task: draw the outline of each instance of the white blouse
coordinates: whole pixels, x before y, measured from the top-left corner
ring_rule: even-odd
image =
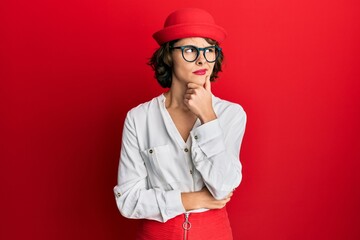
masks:
[[[164,222],[176,216],[185,212],[181,199],[181,192],[187,192],[200,191],[205,185],[216,199],[223,199],[240,184],[242,176],[239,158],[240,148],[245,129],[246,119],[246,114],[240,105],[223,100],[213,96],[212,101],[217,118],[202,125],[199,119],[195,123],[187,141],[183,140],[165,106],[165,98],[163,94],[147,102],[142,104],[129,111],[124,124],[118,176],[118,183],[114,188],[115,197],[118,208],[124,217],[137,219],[144,218]]]

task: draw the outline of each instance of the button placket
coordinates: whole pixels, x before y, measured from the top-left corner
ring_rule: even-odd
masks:
[[[186,145],[184,145],[183,149],[187,165],[189,168],[190,173],[192,168],[191,160],[190,151],[188,146]]]

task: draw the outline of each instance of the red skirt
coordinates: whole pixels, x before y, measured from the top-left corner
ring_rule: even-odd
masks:
[[[223,208],[218,210],[209,210],[205,212],[197,213],[184,214],[178,216],[169,220],[165,223],[163,223],[151,220],[141,220],[137,234],[136,240],[233,240],[232,232],[227,213],[226,208]]]

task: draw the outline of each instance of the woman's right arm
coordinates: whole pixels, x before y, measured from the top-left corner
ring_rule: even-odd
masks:
[[[122,142],[118,175],[118,184],[114,187],[114,191],[118,208],[123,216],[129,218],[142,219],[142,218],[165,222],[169,219],[185,212],[181,199],[181,192],[177,190],[166,191],[159,188],[153,188],[149,189],[147,181],[147,172],[139,147],[137,133],[136,134],[132,113],[130,110],[125,120],[123,131]]]

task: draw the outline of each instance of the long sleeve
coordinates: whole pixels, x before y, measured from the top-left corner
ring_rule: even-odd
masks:
[[[130,111],[126,118],[123,131],[122,143],[118,175],[118,184],[114,188],[115,197],[118,208],[123,216],[129,218],[134,218],[138,219],[143,218],[150,219],[162,222],[166,222],[167,220],[185,212],[181,200],[181,190],[172,190],[168,191],[158,188],[149,188],[148,183],[148,175],[146,167],[139,148],[138,139],[134,122]]]
[[[233,107],[223,116],[210,122],[204,124],[191,131],[190,135],[192,139],[192,159],[196,169],[199,171],[205,184],[209,190],[216,199],[223,199],[240,184],[242,178],[241,165],[239,158],[240,148],[245,129],[246,121],[246,115],[241,107]]]

